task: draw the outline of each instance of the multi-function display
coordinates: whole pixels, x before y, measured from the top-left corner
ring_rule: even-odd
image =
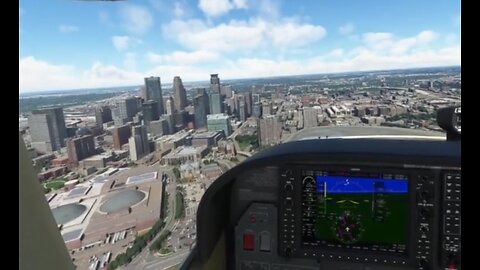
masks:
[[[406,176],[397,174],[367,173],[362,174],[320,171],[312,171],[304,170],[302,174],[302,245],[306,247],[353,249],[405,254],[406,250],[408,227],[408,180]]]

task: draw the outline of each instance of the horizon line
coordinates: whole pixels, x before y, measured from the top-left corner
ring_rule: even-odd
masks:
[[[433,69],[458,67],[461,68],[461,64],[459,65],[435,66],[416,67],[406,68],[378,69],[368,70],[346,71],[339,72],[319,73],[293,74],[287,75],[266,76],[254,77],[241,78],[227,79],[220,79],[226,81],[247,80],[252,79],[267,79],[287,77],[298,76],[324,75],[344,74],[355,73],[381,72],[382,71],[400,71],[404,70],[427,69],[431,68]],[[126,87],[124,88],[137,87],[144,85],[140,84],[138,85],[130,85],[112,86],[81,88],[52,89],[48,90],[28,90],[23,92],[19,90],[19,97],[23,94],[28,94],[50,92],[59,92],[79,90],[109,89],[110,88],[119,88]],[[208,82],[208,79],[198,81],[181,81],[184,83],[199,83]],[[160,83],[163,85],[173,85],[173,83]],[[214,74],[222,74],[220,73],[211,73]],[[156,77],[162,77],[160,76],[151,76]],[[182,76],[176,75],[180,77]]]

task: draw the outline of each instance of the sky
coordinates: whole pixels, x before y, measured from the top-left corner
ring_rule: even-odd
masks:
[[[302,1],[276,0],[132,0],[110,2],[69,0],[21,0],[19,4],[19,92],[141,85],[145,76],[160,76],[163,83],[171,83],[174,76],[180,76],[184,82],[209,80],[210,73],[218,73],[221,79],[231,79],[403,68],[460,65],[461,53],[461,16],[459,0],[409,0],[395,1],[375,0],[363,1],[349,0],[306,0]]]

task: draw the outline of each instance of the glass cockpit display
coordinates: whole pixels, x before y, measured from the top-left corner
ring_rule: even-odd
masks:
[[[405,254],[406,250],[408,219],[408,181],[405,175],[369,173],[360,174],[316,171],[304,171],[302,179],[302,242],[304,246],[332,248],[346,248]]]

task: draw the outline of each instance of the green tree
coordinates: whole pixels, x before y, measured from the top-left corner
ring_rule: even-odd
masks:
[[[173,170],[173,172],[176,178],[179,179],[180,179],[181,175],[179,169],[176,167],[174,167]]]

